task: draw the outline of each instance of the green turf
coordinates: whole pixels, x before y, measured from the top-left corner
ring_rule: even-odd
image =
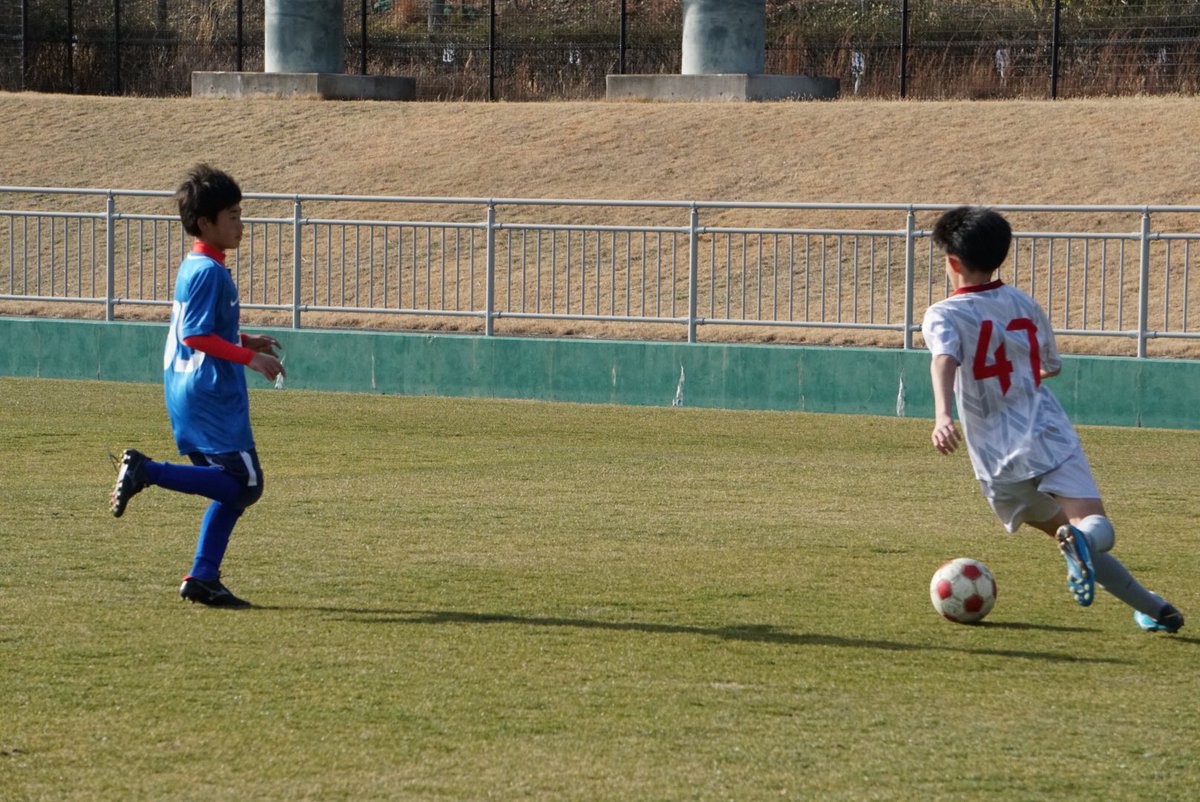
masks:
[[[267,492],[239,524],[224,568],[229,587],[257,604],[249,611],[216,611],[179,602],[175,590],[189,563],[204,502],[151,488],[118,521],[106,512],[113,471],[105,451],[133,445],[162,458],[173,452],[159,387],[0,378],[0,800],[319,800],[1192,799],[1200,797],[1199,641],[1185,634],[1200,625],[1196,474],[1200,433],[1087,428],[1082,435],[1118,531],[1116,555],[1195,620],[1183,636],[1145,635],[1122,605],[1104,594],[1086,611],[1070,601],[1061,560],[1047,537],[1029,530],[1006,537],[979,495],[964,454],[941,458],[928,443],[928,420],[258,391],[251,398]],[[928,577],[954,555],[982,558],[998,577],[1000,600],[985,624],[967,628],[938,619],[928,602]]]

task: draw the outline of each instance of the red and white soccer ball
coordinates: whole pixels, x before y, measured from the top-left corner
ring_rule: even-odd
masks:
[[[930,595],[934,608],[947,619],[959,623],[974,623],[983,619],[993,608],[997,594],[995,581],[989,569],[981,562],[968,558],[957,558],[942,565],[933,575],[930,586]]]

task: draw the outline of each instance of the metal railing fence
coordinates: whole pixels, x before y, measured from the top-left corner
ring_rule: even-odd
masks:
[[[497,322],[519,333],[523,324],[557,325],[566,335],[614,336],[609,324],[647,339],[677,338],[695,342],[701,330],[737,329],[739,339],[800,342],[812,330],[866,333],[883,344],[912,349],[924,309],[951,291],[927,228],[947,205],[396,197],[247,193],[244,202],[248,215],[243,239],[229,266],[247,311],[264,313],[258,325],[452,328],[494,335]],[[1200,283],[1190,273],[1200,235],[1200,207],[997,205],[1015,224],[1014,250],[999,275],[1039,299],[1061,336],[1126,339],[1140,358],[1153,340],[1200,339]],[[175,271],[190,242],[170,208],[170,192],[0,186],[0,313],[73,314],[62,306],[102,308],[104,319],[169,315]]]

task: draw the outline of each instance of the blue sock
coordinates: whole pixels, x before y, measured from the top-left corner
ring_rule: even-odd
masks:
[[[244,510],[215,500],[207,509],[202,524],[193,566],[189,576],[204,580],[213,580],[219,578],[220,566],[234,526]]]
[[[242,489],[240,483],[220,468],[207,466],[180,465],[148,461],[145,465],[146,475],[152,484],[174,491],[203,496],[228,505],[235,505]]]

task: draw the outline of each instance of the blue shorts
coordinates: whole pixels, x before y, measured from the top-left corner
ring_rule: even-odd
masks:
[[[194,465],[219,468],[241,484],[242,489],[237,502],[240,507],[245,508],[251,506],[261,497],[263,490],[263,475],[256,449],[251,450],[214,454],[204,454],[197,451],[186,454]]]

